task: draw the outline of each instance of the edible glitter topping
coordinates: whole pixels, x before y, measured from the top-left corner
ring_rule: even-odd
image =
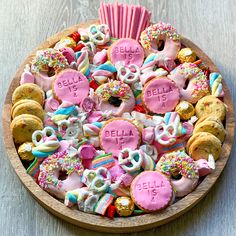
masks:
[[[45,159],[43,162],[40,166],[40,173],[38,179],[39,185],[44,188],[47,188],[49,184],[52,184],[60,188],[62,181],[57,178],[56,173],[58,173],[61,171],[65,171],[67,175],[70,175],[75,172],[79,175],[82,175],[83,171],[84,170],[82,165],[78,158],[74,157],[70,157],[66,151],[64,152],[59,152],[52,155]]]
[[[146,49],[151,49],[151,44],[153,40],[155,40],[157,41],[163,38],[162,36],[164,36],[175,41],[179,41],[180,40],[180,36],[177,32],[175,28],[170,25],[172,24],[161,22],[160,21],[159,23],[152,25],[147,28],[141,33],[140,40],[142,46]]]
[[[175,151],[177,152],[173,152],[165,154],[161,157],[157,165],[163,173],[168,175],[171,176],[176,176],[179,174],[184,177],[191,178],[198,178],[198,170],[195,164],[194,165],[194,160],[185,153],[186,152],[180,151]]]
[[[48,72],[50,68],[53,68],[55,72],[56,71],[58,72],[68,67],[70,67],[66,58],[61,52],[57,50],[52,48],[48,48],[48,49],[37,51],[36,55],[32,62],[31,70],[33,73],[37,73],[41,71]]]
[[[124,101],[128,100],[131,96],[131,91],[130,87],[126,84],[120,81],[116,80],[114,80],[100,86],[98,88],[95,93],[105,101],[108,101],[110,97],[117,97]]]
[[[200,98],[208,94],[209,92],[209,86],[208,81],[206,76],[203,72],[196,64],[192,63],[184,63],[180,65],[173,71],[175,72],[177,71],[185,76],[185,78],[192,78],[194,79],[193,84],[194,88],[192,91],[192,97],[201,99]]]

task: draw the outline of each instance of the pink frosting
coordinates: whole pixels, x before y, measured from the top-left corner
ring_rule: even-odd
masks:
[[[67,47],[59,49],[66,58],[69,64],[71,64],[71,62],[75,61],[75,54],[73,49],[69,47]]]
[[[132,39],[124,38],[126,39],[120,39],[112,46],[111,51],[111,60],[113,64],[117,64],[115,63],[120,62],[124,65],[127,66],[133,64],[134,64],[140,67],[142,66],[144,58],[144,53],[143,49],[137,41]]]
[[[44,108],[45,112],[50,112],[52,113],[57,110],[60,104],[58,100],[56,99],[51,97],[51,98],[46,99],[45,102],[45,106]]]
[[[209,174],[213,171],[212,170],[209,165],[207,161],[208,160],[202,159],[198,159],[200,160],[195,161],[195,163],[197,166],[200,178],[202,176],[204,176]]]
[[[151,112],[159,114],[163,114],[167,112],[171,111],[175,108],[179,101],[179,97],[180,97],[178,88],[176,87],[175,83],[165,77],[161,77],[161,78],[151,80],[144,89],[143,93],[143,99],[146,106]]]
[[[145,171],[138,175],[133,181],[131,185],[131,195],[135,202],[142,208],[147,211],[156,211],[164,208],[168,206],[172,198],[172,188],[170,183],[168,179],[162,174],[156,171]]]
[[[198,178],[189,178],[182,176],[181,179],[177,180],[173,180],[173,178],[171,182],[172,184],[174,189],[176,189],[176,195],[177,197],[181,197],[185,196],[194,190],[197,185],[198,181]]]
[[[88,96],[89,90],[89,83],[87,78],[81,73],[72,69],[67,69],[65,70],[64,70],[58,74],[54,83],[54,90],[56,95],[60,100],[72,102],[74,104],[79,104],[84,98]]]
[[[35,83],[40,87],[46,92],[47,92],[47,91],[52,89],[52,84],[55,77],[55,75],[50,77],[49,77],[47,73],[45,72],[40,71],[39,73],[35,74]]]
[[[78,151],[81,159],[93,159],[96,155],[96,150],[92,145],[86,144],[84,145],[82,145],[79,149]]]
[[[103,49],[103,50],[96,53],[93,58],[93,64],[98,66],[99,65],[104,64],[107,60],[107,53],[106,49]]]
[[[114,156],[118,156],[121,150],[125,148],[129,148],[133,150],[134,150],[138,147],[139,141],[139,132],[137,128],[131,123],[125,120],[124,120],[118,119],[120,120],[114,120],[110,122],[101,130],[100,137],[100,142],[105,152],[112,152]]]
[[[27,83],[35,83],[35,79],[34,75],[30,72],[28,71],[26,71],[22,73],[20,83],[21,85]]]

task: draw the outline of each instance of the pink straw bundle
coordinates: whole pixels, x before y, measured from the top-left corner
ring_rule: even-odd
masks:
[[[99,10],[99,14],[100,22],[109,26],[111,32],[111,36],[115,38],[131,38],[135,39],[139,42],[140,35],[143,30],[150,25],[151,12],[146,9],[145,7],[141,6],[129,5],[121,3],[121,5],[117,2],[113,4],[111,3],[107,3],[101,2]]]

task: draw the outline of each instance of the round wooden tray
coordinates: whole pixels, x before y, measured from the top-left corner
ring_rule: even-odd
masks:
[[[49,38],[38,47],[34,52],[30,54],[24,62],[19,68],[13,78],[7,93],[3,110],[3,126],[5,147],[8,154],[8,157],[16,173],[26,188],[41,205],[53,214],[71,223],[81,227],[93,230],[113,233],[132,232],[146,230],[166,223],[178,217],[186,212],[199,202],[209,191],[221,174],[229,157],[233,143],[235,123],[234,118],[234,110],[231,98],[230,93],[225,82],[223,80],[223,85],[225,93],[224,101],[228,107],[225,125],[227,135],[222,148],[222,154],[220,158],[216,163],[216,170],[205,178],[199,186],[191,193],[166,209],[161,212],[129,217],[118,217],[111,221],[109,218],[85,213],[77,210],[72,210],[68,208],[62,203],[41,189],[27,173],[17,153],[10,130],[11,116],[11,112],[12,101],[11,103],[12,94],[16,87],[19,86],[20,77],[26,64],[30,62],[36,50],[51,47],[64,36],[68,36],[79,28],[87,27],[89,25],[97,21],[90,21],[83,24],[73,26]],[[206,62],[210,69],[210,71],[218,72],[218,70],[214,64],[206,54],[193,43],[189,40],[183,37],[182,44],[193,49],[202,61]]]

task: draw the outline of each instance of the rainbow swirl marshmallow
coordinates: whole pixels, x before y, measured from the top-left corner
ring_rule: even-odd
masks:
[[[175,60],[180,49],[181,45],[180,40],[180,36],[177,32],[175,28],[172,27],[169,23],[159,22],[159,23],[152,25],[147,28],[141,33],[140,40],[141,44],[145,50],[145,54],[148,55],[151,53],[155,53],[158,54],[159,58],[164,60],[167,58],[173,60]],[[159,50],[159,46],[164,42],[164,46],[163,50]]]
[[[184,100],[194,104],[201,98],[205,96],[209,93],[209,87],[207,78],[201,69],[199,69],[197,65],[193,63],[184,63],[175,68],[167,77],[176,83],[176,85],[179,89],[181,98],[181,100]],[[188,84],[186,88],[186,85],[186,81],[188,81]]]
[[[214,72],[210,74],[209,77],[210,84],[211,94],[217,97],[223,97],[224,95],[224,93],[222,83],[222,76],[218,73]]]
[[[94,73],[93,71],[92,77],[100,84],[107,82],[108,78],[112,78],[114,74],[117,70],[116,69],[112,64],[110,61],[107,61],[103,64],[102,64],[95,68]]]

